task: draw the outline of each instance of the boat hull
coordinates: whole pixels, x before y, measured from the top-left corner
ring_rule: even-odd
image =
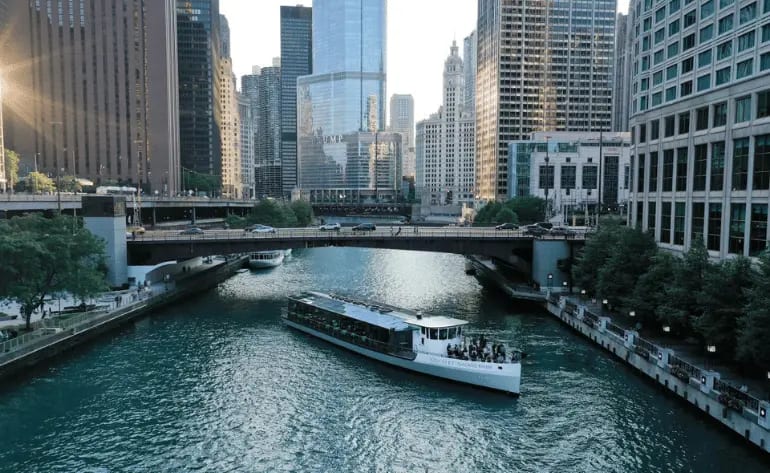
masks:
[[[283,252],[277,253],[275,258],[267,259],[249,259],[249,266],[253,269],[260,269],[271,268],[279,266],[284,262],[284,256]]]
[[[411,360],[382,353],[344,341],[284,318],[283,320],[288,326],[364,356],[395,366],[423,374],[484,388],[503,392],[516,396],[520,394],[521,363],[507,363],[503,364],[462,360],[421,353],[418,353],[415,359]]]

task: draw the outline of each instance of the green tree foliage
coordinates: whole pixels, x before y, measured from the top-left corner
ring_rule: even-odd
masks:
[[[252,209],[246,220],[250,224],[260,224],[272,226],[277,228],[286,227],[307,226],[313,221],[313,213],[312,208],[309,203],[302,201],[296,201],[289,204],[271,199],[265,199],[258,202]]]
[[[234,229],[240,229],[245,227],[249,224],[246,218],[235,215],[228,215],[225,220],[225,222],[229,228]]]
[[[82,192],[82,186],[75,176],[63,176],[59,179],[60,187],[62,192]]]
[[[209,195],[215,194],[221,187],[220,177],[218,176],[195,172],[187,169],[183,169],[183,186],[184,190],[191,190],[199,192],[205,192]]]
[[[43,173],[35,172],[30,172],[25,179],[24,190],[35,193],[43,193],[54,192],[56,188],[54,181]]]
[[[697,295],[697,303],[700,307],[699,311],[702,315],[693,320],[693,328],[705,344],[715,344],[718,348],[718,352],[728,358],[734,358],[736,346],[738,321],[742,314],[744,307],[748,304],[747,289],[752,286],[753,272],[750,260],[743,257],[726,260],[705,274],[703,286]]]
[[[503,207],[503,204],[498,202],[489,202],[480,209],[477,213],[474,219],[474,226],[488,226],[494,222],[497,215]]]
[[[5,169],[6,177],[9,187],[14,187],[19,181],[18,173],[19,167],[19,157],[17,153],[13,150],[5,149],[4,152]]]
[[[612,255],[614,246],[617,245],[620,226],[613,224],[608,224],[600,227],[599,230],[588,238],[573,267],[573,279],[578,286],[584,289],[590,294],[597,294],[599,287],[600,272]]]
[[[759,256],[759,270],[754,277],[753,287],[747,291],[748,302],[745,307],[745,311],[738,321],[738,330],[736,354],[738,359],[766,370],[770,367],[770,321],[770,250],[766,250]]]
[[[107,289],[104,277],[104,242],[73,221],[71,216],[58,215],[49,220],[36,214],[0,221],[0,275],[0,299],[12,300],[20,305],[28,330],[32,312],[43,304],[46,297],[56,294],[69,293],[82,301]]]
[[[311,224],[314,218],[313,209],[309,202],[302,200],[298,200],[291,203],[290,207],[297,220],[297,225],[303,227],[307,226]]]
[[[511,209],[507,207],[503,207],[497,214],[495,218],[496,223],[518,223],[518,218],[516,214]]]
[[[504,203],[494,201],[488,203],[479,210],[474,220],[474,225],[479,226],[485,226],[502,223],[515,223],[530,224],[542,220],[545,208],[545,201],[541,198],[527,196],[529,197],[517,197]],[[500,214],[505,209],[509,210],[515,215],[515,219],[511,218],[507,212]]]
[[[639,280],[649,269],[657,252],[657,245],[652,235],[639,230],[620,226],[607,227],[613,232],[617,242],[609,248],[609,256],[603,265],[599,268],[596,292],[609,301],[612,306],[630,307],[633,300],[633,292]]]
[[[682,260],[676,260],[673,280],[665,286],[665,302],[657,307],[656,313],[660,322],[671,327],[673,332],[682,335],[692,334],[692,319],[701,315],[701,307],[698,303],[698,296],[703,286],[706,274],[714,268],[708,260],[708,253],[702,240],[697,238]]]
[[[658,251],[651,259],[651,265],[647,272],[640,276],[632,292],[631,297],[623,304],[626,310],[635,312],[638,319],[645,324],[650,324],[657,321],[656,311],[659,306],[663,305],[666,300],[665,288],[673,280],[676,261],[674,257],[668,253]]]

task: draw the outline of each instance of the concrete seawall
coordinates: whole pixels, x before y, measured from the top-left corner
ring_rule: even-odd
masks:
[[[719,372],[702,370],[679,359],[672,350],[659,347],[639,338],[637,332],[622,329],[612,323],[608,317],[601,317],[591,313],[583,306],[564,296],[551,295],[547,298],[546,307],[549,313],[639,373],[644,375],[670,394],[679,398],[715,421],[736,433],[766,453],[770,453],[770,404],[739,392],[720,380]]]
[[[97,315],[70,328],[48,328],[51,334],[7,354],[0,354],[0,380],[19,374],[26,368],[50,359],[71,348],[82,344],[153,311],[183,298],[193,296],[220,283],[234,274],[245,263],[245,258],[238,258],[210,269],[186,281],[176,289],[145,300],[139,303],[101,315]]]

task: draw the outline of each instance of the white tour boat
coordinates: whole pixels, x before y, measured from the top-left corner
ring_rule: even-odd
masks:
[[[249,255],[249,266],[253,269],[259,269],[276,267],[282,264],[285,257],[284,250],[276,250],[274,251],[264,251],[254,252]]]
[[[484,341],[470,340],[462,335],[467,321],[443,316],[427,316],[386,305],[356,301],[346,297],[315,292],[305,292],[298,296],[290,297],[284,321],[289,326],[365,356],[396,366],[424,374],[503,392],[518,396],[520,391],[521,363],[521,353],[517,351],[506,353],[503,346]]]

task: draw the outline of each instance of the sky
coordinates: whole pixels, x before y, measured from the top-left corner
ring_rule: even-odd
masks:
[[[476,27],[477,0],[388,0],[387,57],[387,90],[386,107],[392,94],[412,94],[415,101],[415,121],[421,120],[436,112],[441,104],[441,94],[443,66],[453,40],[457,41],[462,56],[462,42]],[[299,5],[312,6],[312,0],[220,0],[220,11],[227,17],[231,32],[231,52],[236,76],[240,88],[240,77],[251,72],[252,65],[271,66],[273,57],[280,56],[280,5]],[[618,0],[618,12],[626,12],[629,0]]]

